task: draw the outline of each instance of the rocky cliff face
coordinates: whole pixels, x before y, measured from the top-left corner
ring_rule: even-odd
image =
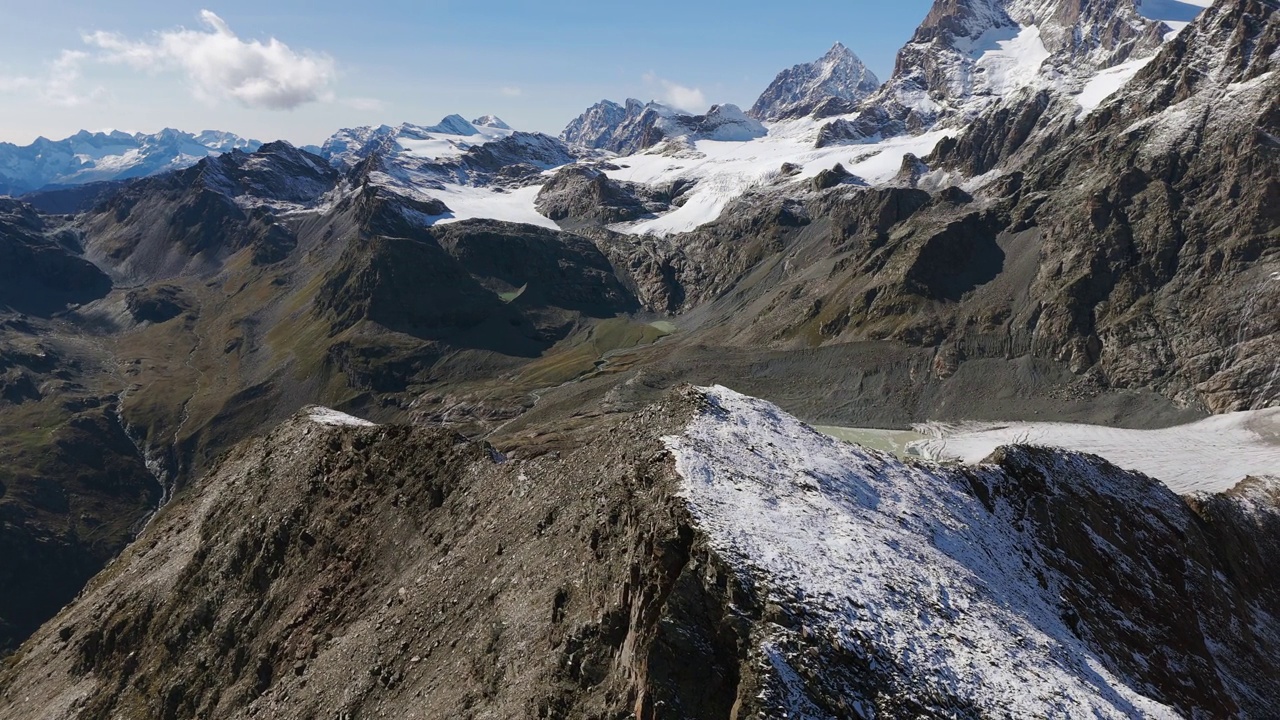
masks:
[[[664,193],[640,184],[615,181],[599,170],[588,166],[575,165],[561,169],[542,187],[536,200],[538,212],[553,220],[568,225],[585,222],[609,224],[632,221],[671,208],[671,193]]]
[[[1132,0],[1061,0],[1045,4],[1019,0],[939,0],[897,57],[893,77],[861,107],[863,116],[856,121],[838,120],[827,133],[828,141],[858,141],[920,131],[941,124],[963,125],[1012,94],[1044,91],[1066,95],[1077,93],[1092,75],[1134,58],[1149,57],[1158,50],[1169,27],[1141,16]]]
[[[131,549],[0,670],[0,711],[13,718],[201,717],[309,717],[320,711],[348,714],[657,718],[951,716],[1092,712],[1101,717],[1257,714],[1276,701],[1274,646],[1275,589],[1269,586],[1279,529],[1275,481],[1254,480],[1229,494],[1183,501],[1156,483],[1089,458],[1021,447],[1000,452],[981,471],[926,470],[823,438],[768,405],[716,388],[684,391],[638,413],[600,416],[590,428],[564,429],[555,453],[529,438],[495,450],[440,430],[373,425],[315,408],[230,454],[208,480],[169,506]]]
[[[64,309],[69,305],[84,303],[100,298],[109,291],[111,282],[99,269],[76,255],[80,239],[72,229],[55,227],[30,206],[16,201],[0,198],[0,305],[19,312],[42,316]]]
[[[1270,202],[1276,191],[1277,157],[1271,142],[1278,88],[1271,79],[1280,30],[1273,7],[1259,3],[1231,2],[1216,5],[1162,51],[1128,86],[1083,121],[1065,142],[1047,115],[1040,130],[1007,164],[1026,167],[1028,183],[1019,196],[1036,206],[1035,216],[1046,243],[1041,255],[1062,262],[1060,270],[1043,265],[1031,291],[1043,297],[1036,332],[1078,334],[1079,339],[1060,345],[1055,352],[1078,368],[1096,364],[1117,384],[1153,384],[1188,398],[1195,396],[1217,411],[1266,406],[1276,398],[1273,383],[1276,331],[1269,309],[1277,302],[1273,275],[1280,267],[1271,237],[1277,222]],[[942,160],[975,155],[971,146],[992,145],[980,129],[939,153]],[[1190,305],[1173,297],[1200,297]],[[1249,308],[1243,318],[1228,307]]]
[[[682,310],[715,317],[719,334],[735,344],[791,347],[888,340],[936,349],[936,374],[949,378],[965,360],[1030,356],[1051,359],[1103,388],[1152,388],[1181,403],[1220,412],[1265,407],[1279,399],[1275,361],[1276,258],[1271,203],[1277,173],[1271,141],[1276,89],[1273,74],[1276,15],[1266,5],[1227,3],[1208,12],[1167,45],[1128,85],[1090,112],[1069,93],[1027,87],[988,106],[926,158],[907,157],[891,187],[862,189],[816,181],[806,186],[780,179],[746,193],[713,222],[674,237],[604,242],[620,266],[630,267],[659,311],[674,297]],[[959,33],[965,18],[990,21],[970,4],[938,7],[925,29]]]
[[[747,114],[763,121],[772,121],[809,115],[821,106],[827,114],[839,114],[850,111],[879,88],[880,82],[853,52],[838,42],[824,56],[815,62],[798,65],[781,72],[757,100]]]

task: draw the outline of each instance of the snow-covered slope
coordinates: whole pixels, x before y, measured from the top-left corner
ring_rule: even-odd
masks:
[[[374,427],[374,423],[327,407],[319,406],[310,406],[302,410],[311,421],[321,425],[333,427]]]
[[[376,151],[389,156],[403,155],[421,160],[456,158],[473,147],[509,137],[515,132],[495,117],[481,118],[486,121],[473,124],[456,114],[448,116],[433,126],[422,126],[406,123],[393,127],[384,125],[375,127],[369,126],[339,130],[322,145],[322,155],[336,167],[345,170],[351,168]]]
[[[814,62],[797,65],[780,73],[754,104],[748,114],[761,120],[771,121],[808,115],[821,105],[827,108],[824,114],[831,115],[852,111],[857,104],[879,88],[880,82],[855,54],[841,43],[836,43],[823,57]]]
[[[406,123],[396,127],[385,126],[344,129],[327,139],[321,154],[335,167],[348,172],[360,166],[361,182],[367,181],[418,201],[441,201],[447,209],[444,213],[417,218],[427,225],[473,218],[484,218],[552,227],[556,225],[535,211],[533,200],[537,193],[542,172],[573,162],[576,158],[562,141],[543,134],[518,132],[495,116],[484,116],[470,123],[459,115],[451,115],[431,127]]]
[[[1108,515],[1111,506],[1133,514],[1128,523],[1164,534],[1193,532],[1188,508],[1160,485],[1079,455],[1015,449],[985,475],[968,475],[941,467],[910,464],[825,437],[766,403],[720,387],[700,389],[706,407],[683,434],[667,438],[695,521],[736,571],[753,578],[769,603],[801,613],[757,639],[761,654],[783,681],[774,698],[794,718],[827,718],[811,701],[815,687],[840,700],[850,717],[873,717],[898,695],[929,699],[911,717],[1181,717],[1184,712],[1156,699],[1160,692],[1137,676],[1162,672],[1156,666],[1171,661],[1172,644],[1153,655],[1140,648],[1149,618],[1161,619],[1155,598],[1149,615],[1132,609],[1120,619],[1124,640],[1098,645],[1107,608],[1116,598],[1107,583],[1161,581],[1163,568],[1130,561],[1118,547],[1141,552]],[[1107,551],[1072,548],[1045,505],[1080,511],[1084,526],[1071,530]],[[1097,597],[1080,596],[1092,563],[1104,555],[1122,577],[1096,581]],[[1207,639],[1211,662],[1231,663],[1230,652]],[[1200,572],[1175,562],[1169,571],[1180,577]],[[1211,669],[1193,671],[1195,682],[1213,682]],[[894,690],[871,689],[885,675]]]
[[[191,166],[203,158],[236,149],[252,152],[262,144],[258,141],[244,139],[230,133],[207,130],[197,135],[166,129],[154,134],[130,134],[117,131],[92,133],[84,131],[60,141],[39,138],[27,147],[0,142],[0,194],[18,195],[51,186],[78,185],[93,182],[142,177]]]
[[[688,231],[717,219],[728,204],[748,190],[773,185],[802,187],[821,172],[841,164],[861,182],[874,185],[889,182],[899,171],[905,154],[927,155],[949,131],[933,132],[892,138],[873,144],[816,148],[814,143],[821,124],[809,117],[772,125],[766,137],[745,142],[700,140],[670,153],[664,145],[645,153],[613,159],[603,170],[612,179],[661,187],[681,183],[690,185],[679,207],[658,217],[615,227],[618,231],[636,234],[651,233],[661,235]]]
[[[969,463],[979,463],[1000,446],[1014,443],[1051,446],[1099,455],[1119,466],[1144,473],[1161,481],[1178,493],[1226,491],[1249,476],[1280,475],[1280,408],[1218,415],[1193,424],[1160,430],[1127,430],[1097,426],[1056,423],[1017,423],[921,426],[920,430],[935,437],[909,444],[908,451],[932,460],[957,460]]]

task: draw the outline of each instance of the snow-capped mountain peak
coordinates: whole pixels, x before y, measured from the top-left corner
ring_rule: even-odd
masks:
[[[748,113],[752,117],[762,120],[771,121],[807,115],[820,106],[831,108],[836,114],[852,111],[858,103],[877,90],[881,83],[853,52],[838,41],[823,57],[814,62],[797,65],[781,72],[759,98]]]
[[[568,125],[559,137],[571,145],[588,149],[604,150],[624,155],[640,152],[664,141],[681,138],[691,141],[702,139],[713,140],[747,141],[764,136],[767,132],[762,124],[732,104],[713,105],[704,115],[693,115],[656,102],[645,103],[629,98],[623,105],[606,100],[594,105]]]
[[[208,131],[196,135],[169,128],[153,134],[130,134],[118,131],[102,132],[81,131],[65,139],[56,141],[41,137],[25,147],[0,142],[0,194],[18,195],[51,186],[77,185],[93,182],[134,178],[189,167],[203,158],[237,149],[247,151],[256,150],[262,143],[226,132]]]
[[[451,114],[441,120],[438,124],[428,127],[422,129],[430,133],[434,133],[465,136],[473,136],[480,133],[475,126],[460,115],[456,114]]]
[[[893,77],[863,105],[858,124],[834,128],[826,135],[854,142],[929,129],[939,123],[961,124],[1017,92],[1033,89],[1073,95],[1081,93],[1098,74],[1155,55],[1171,28],[1140,13],[1134,0],[937,0],[911,40],[899,51]]]
[[[484,115],[471,121],[472,125],[478,127],[485,127],[503,130],[512,130],[511,126],[499,118],[493,115]]]

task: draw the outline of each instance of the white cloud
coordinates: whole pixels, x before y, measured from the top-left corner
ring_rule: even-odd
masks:
[[[521,88],[512,86],[505,86],[500,89],[501,94],[507,97],[519,97],[523,95],[523,91]]]
[[[40,77],[22,76],[0,77],[0,92],[22,93],[50,104],[65,107],[81,106],[100,98],[106,93],[100,86],[87,91],[80,88],[83,73],[82,66],[88,55],[81,51],[63,50],[56,60],[49,63],[46,72]]]
[[[296,52],[274,37],[265,42],[240,39],[221,18],[205,9],[199,15],[207,30],[178,29],[159,33],[151,41],[135,41],[118,34],[100,31],[84,35],[85,43],[102,51],[98,59],[108,62],[120,63],[151,72],[177,70],[184,74],[196,97],[210,103],[229,98],[248,108],[280,110],[293,109],[310,102],[334,99],[330,88],[335,78],[335,63],[328,55],[304,51]]]
[[[0,92],[11,92],[22,91],[30,89],[37,85],[36,81],[32,78],[21,76],[0,76]]]
[[[662,102],[675,108],[695,113],[705,111],[709,105],[701,89],[688,87],[660,77],[651,72],[644,75],[644,80],[646,84],[657,89],[660,93],[658,99]]]
[[[88,54],[80,51],[64,50],[51,65],[47,81],[41,89],[42,97],[53,104],[68,107],[80,106],[96,100],[106,93],[100,86],[86,92],[79,89],[82,77],[82,64],[88,58]]]

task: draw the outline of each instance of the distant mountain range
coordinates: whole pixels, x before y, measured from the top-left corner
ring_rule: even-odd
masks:
[[[84,130],[64,140],[54,141],[41,137],[26,147],[0,142],[0,195],[19,195],[53,186],[81,185],[94,182],[142,177],[191,166],[205,157],[235,150],[253,152],[263,143],[224,132],[209,131],[193,134],[171,129],[152,134],[130,134],[117,131],[92,133]]]
[[[434,160],[459,156],[472,148],[524,135],[516,144],[535,145],[532,166],[543,169],[575,160],[588,150],[629,156],[671,139],[747,141],[770,134],[760,122],[777,123],[808,116],[825,123],[817,144],[860,142],[921,131],[956,118],[972,118],[1010,93],[1051,89],[1092,98],[1102,89],[1116,89],[1175,32],[1199,11],[1204,1],[1058,3],[1045,13],[1031,0],[970,0],[937,4],[899,54],[893,75],[884,85],[844,44],[836,43],[822,58],[781,71],[746,113],[733,105],[721,103],[700,116],[655,102],[602,100],[569,123],[557,140],[537,133],[519,134],[498,117],[487,115],[471,121],[454,114],[431,126],[405,125],[341,129],[320,146],[301,147],[346,170],[381,149],[397,157]],[[27,147],[0,142],[0,195],[19,196],[36,191],[148,176],[189,167],[205,157],[235,150],[254,152],[262,142],[208,129],[198,135],[167,128],[155,134],[82,131],[58,142],[41,137]]]

